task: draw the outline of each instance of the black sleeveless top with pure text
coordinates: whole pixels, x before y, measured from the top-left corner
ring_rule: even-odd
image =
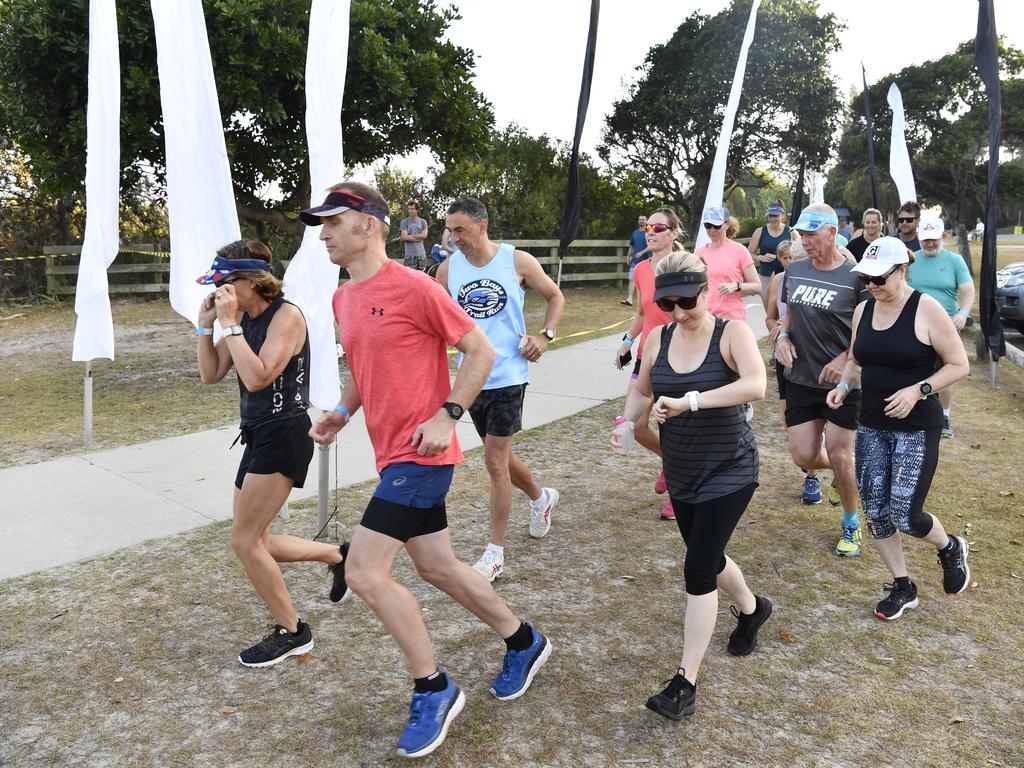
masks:
[[[922,294],[915,290],[909,297],[893,325],[885,330],[877,330],[872,327],[875,299],[868,299],[857,327],[853,355],[862,368],[861,380],[862,396],[860,423],[874,429],[898,432],[912,432],[942,427],[942,408],[936,395],[918,401],[906,418],[894,419],[884,415],[886,397],[903,388],[917,384],[935,373],[938,356],[933,347],[919,341],[914,330],[916,314]]]
[[[701,503],[725,496],[758,481],[759,471],[759,457],[755,438],[745,418],[745,409],[740,405],[723,408],[700,409],[696,412],[685,410],[677,416],[668,419],[660,428],[660,438],[666,482],[672,498],[691,503]],[[662,396],[680,398],[690,391],[702,392],[719,388],[737,380],[740,376],[727,365],[720,352],[720,341],[727,321],[715,317],[715,325],[705,359],[695,370],[685,373],[676,372],[668,362],[669,343],[676,326],[674,322],[662,327],[660,350],[651,370],[652,389],[655,399]]]
[[[285,367],[271,385],[257,392],[248,391],[239,376],[241,427],[249,429],[274,421],[305,415],[309,402],[308,362],[309,358],[309,339],[307,330],[301,351],[289,360]],[[278,310],[287,302],[281,297],[271,302],[267,309],[255,318],[250,318],[248,314],[244,314],[241,323],[245,339],[253,351],[258,355],[266,339],[268,329]]]

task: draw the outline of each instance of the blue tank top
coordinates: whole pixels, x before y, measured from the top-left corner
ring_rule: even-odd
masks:
[[[475,267],[461,251],[457,251],[448,258],[448,290],[468,315],[477,322],[496,350],[496,361],[483,388],[487,390],[528,383],[528,362],[519,351],[520,338],[526,331],[523,311],[525,294],[515,267],[514,246],[502,243],[493,258],[483,267]],[[462,354],[458,362],[462,365]]]
[[[777,236],[772,236],[768,230],[767,225],[764,225],[761,230],[758,248],[759,255],[771,254],[775,254],[778,246],[782,242],[790,239],[791,231],[789,226],[785,225],[782,232]],[[779,260],[775,260],[760,263],[758,269],[758,273],[763,276],[770,276],[782,272],[784,268]]]

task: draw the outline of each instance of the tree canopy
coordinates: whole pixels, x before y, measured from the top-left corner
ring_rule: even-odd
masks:
[[[988,100],[974,63],[974,39],[963,42],[954,52],[883,77],[868,88],[873,116],[873,139],[882,212],[894,212],[901,204],[888,173],[892,115],[885,97],[893,81],[901,90],[906,120],[906,138],[920,204],[941,206],[948,223],[972,224],[981,213],[987,180],[988,126]],[[872,206],[867,153],[866,123],[863,111],[863,91],[850,98],[850,117],[844,126],[838,149],[838,162],[828,176],[825,199],[844,203],[856,212]],[[1020,151],[1024,145],[1024,52],[1001,43],[999,47],[1002,88],[1002,148]],[[1019,167],[1005,162],[1000,170],[1000,195],[1020,201],[1021,175]]]
[[[472,87],[473,53],[444,40],[445,31],[458,14],[451,8],[438,9],[434,0],[352,0],[350,37],[342,119],[346,163],[358,164],[388,155],[406,153],[426,144],[445,163],[485,140],[494,121],[489,103]],[[277,0],[271,3],[253,3],[248,0],[208,0],[204,4],[212,58],[238,210],[243,219],[293,229],[290,215],[307,202],[309,184],[304,119],[304,80],[309,0]],[[84,184],[88,49],[88,0],[3,0],[0,4],[0,141],[17,146],[26,157],[38,192],[69,210],[81,196]],[[148,0],[119,0],[117,5],[122,75],[121,147],[123,193],[130,194],[141,178],[161,175],[165,160],[153,24]],[[267,188],[276,190],[272,200],[263,200]]]
[[[689,215],[691,229],[698,224],[740,47],[752,0],[734,0],[728,8],[713,16],[694,12],[678,28],[667,43],[652,47],[628,96],[615,104],[605,126],[601,156],[619,166],[638,170],[646,189]],[[829,67],[828,55],[839,46],[840,24],[832,14],[820,14],[816,0],[765,0],[759,11],[755,38],[749,51],[743,88],[730,148],[724,196],[728,195],[739,179],[760,169],[790,173],[804,155],[810,168],[823,167],[830,154],[832,136],[838,126],[842,107]]]

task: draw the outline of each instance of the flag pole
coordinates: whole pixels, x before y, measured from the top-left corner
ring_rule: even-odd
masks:
[[[866,71],[862,62],[862,70],[863,95],[866,125],[867,148],[868,154],[870,177],[872,193],[872,204],[875,209],[880,209],[878,187],[873,146],[873,120],[870,103],[870,99],[866,79]]]
[[[93,383],[91,367],[91,361],[85,361],[83,416],[84,446],[87,449],[92,447],[93,417]]]

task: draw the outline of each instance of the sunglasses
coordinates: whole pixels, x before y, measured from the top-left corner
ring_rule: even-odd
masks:
[[[725,223],[716,225],[710,222],[704,222],[703,225],[706,230],[717,230],[721,229]]]
[[[226,278],[215,283],[215,287],[221,287],[225,285],[230,285],[235,283],[244,278],[240,277],[236,277],[235,279],[230,279]]]
[[[858,276],[864,285],[871,284],[880,287],[885,285],[889,276],[891,276],[898,269],[898,266],[892,268],[892,269],[884,275],[878,276],[869,276],[862,274]]]
[[[681,297],[676,299],[666,298],[668,297],[657,299],[655,302],[660,309],[666,312],[672,312],[676,306],[685,310],[690,310],[696,307],[700,293],[696,296],[692,297]]]
[[[669,230],[673,227],[660,223],[655,223],[653,224],[647,224],[645,227],[645,231],[648,233],[661,233]]]
[[[916,217],[898,217],[898,223],[911,223],[917,220]]]

